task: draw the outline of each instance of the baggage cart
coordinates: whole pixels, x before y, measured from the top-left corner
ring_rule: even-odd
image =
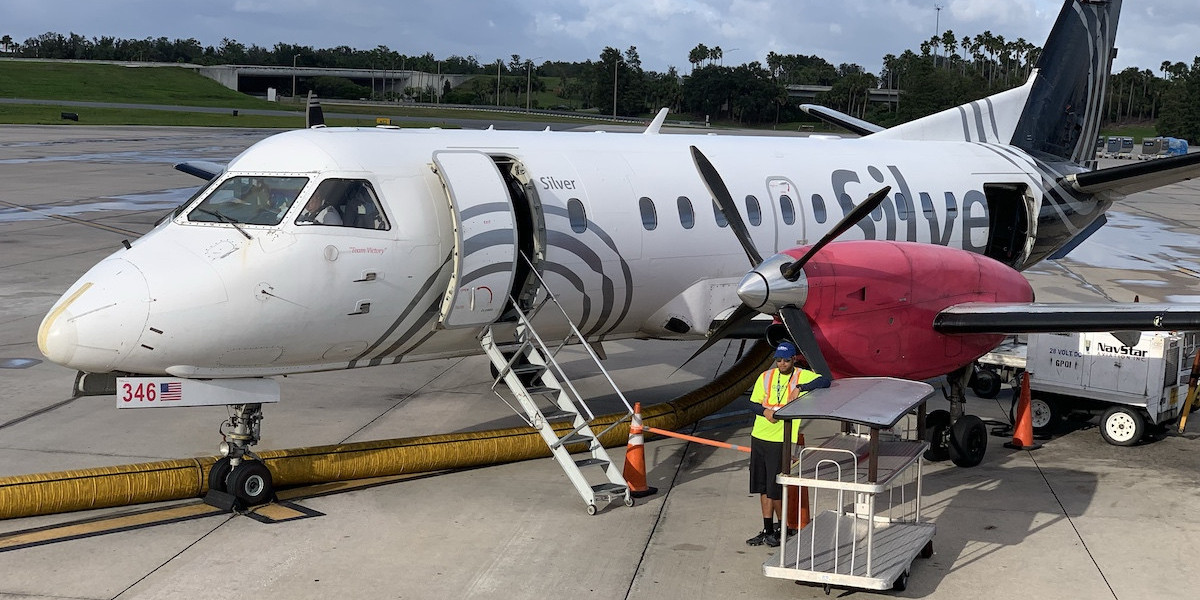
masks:
[[[777,477],[784,486],[784,523],[795,522],[788,502],[805,486],[812,494],[813,520],[793,535],[782,532],[780,550],[762,565],[765,576],[823,585],[828,593],[831,587],[905,590],[914,558],[932,556],[935,525],[921,518],[921,456],[929,446],[923,438],[926,400],[934,394],[932,386],[919,382],[890,378],[851,378],[834,381],[830,388],[812,391],[776,412],[775,417],[789,421],[784,430],[790,431],[792,419],[831,419],[843,422],[843,432],[815,447],[801,448],[798,459]],[[915,409],[917,423],[908,439],[886,432]],[[851,431],[854,425],[869,430],[865,435]],[[785,441],[784,459],[791,457],[790,445]]]

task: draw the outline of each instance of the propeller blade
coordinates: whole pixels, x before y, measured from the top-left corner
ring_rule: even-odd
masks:
[[[694,352],[691,356],[672,373],[672,375],[712,346],[723,339],[729,331],[739,326],[743,325],[759,313],[745,304],[741,304],[734,311],[717,330],[713,332],[700,348]]]
[[[848,214],[833,228],[814,245],[808,251],[804,256],[787,267],[783,274],[790,281],[795,281],[799,276],[804,265],[820,250],[829,243],[840,236],[860,221],[881,204],[891,190],[890,186],[885,186],[871,195],[867,199]]]
[[[689,146],[695,163],[709,192],[743,247],[753,267],[757,266],[763,262],[763,258],[756,248],[747,228],[738,211],[731,195],[717,170],[696,146]]]
[[[811,370],[819,374],[832,379],[832,374],[824,358],[807,317],[802,310],[794,306],[786,306],[779,309],[779,315],[783,323],[807,361]]]

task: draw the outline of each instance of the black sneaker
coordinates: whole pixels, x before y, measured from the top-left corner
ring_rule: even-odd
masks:
[[[756,536],[746,540],[746,544],[750,546],[760,546],[764,544],[771,545],[768,541],[768,539],[774,539],[776,547],[778,544],[778,538],[772,531],[764,529],[765,530],[759,532]]]
[[[788,528],[787,531],[787,536],[789,537],[793,537],[797,535],[798,531],[797,529]]]
[[[774,532],[770,532],[764,537],[763,542],[766,546],[773,547],[778,547],[780,544],[780,539],[778,535]]]

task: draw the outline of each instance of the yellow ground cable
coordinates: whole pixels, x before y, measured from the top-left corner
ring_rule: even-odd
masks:
[[[488,465],[549,456],[549,450],[539,434],[530,427],[515,428],[260,452],[261,457],[271,470],[274,484],[279,487]],[[207,491],[207,473],[217,456],[0,478],[0,519],[199,497]],[[664,429],[678,429],[705,417],[741,395],[768,364],[770,345],[759,343],[717,379],[672,401],[647,407],[642,416],[645,424]],[[628,422],[623,422],[600,438],[605,447],[626,445],[628,437]],[[591,426],[598,431],[625,416],[621,414],[598,417]],[[561,435],[571,428],[564,422],[554,427]],[[578,451],[586,449],[580,445],[569,449]]]

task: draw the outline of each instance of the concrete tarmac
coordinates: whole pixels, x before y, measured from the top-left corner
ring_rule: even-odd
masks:
[[[225,513],[0,552],[0,598],[629,598],[821,598],[824,590],[761,575],[769,550],[743,544],[761,527],[757,498],[747,493],[746,454],[653,437],[645,446],[649,481],[660,492],[630,508],[618,505],[590,517],[555,462],[545,459],[427,476],[294,500],[317,516],[272,524]],[[41,318],[65,288],[131,234],[144,231],[189,194],[199,180],[172,170],[169,163],[185,159],[226,160],[269,132],[220,129],[3,126],[0,134],[0,476],[215,454],[223,408],[118,411],[113,397],[70,398],[74,372],[40,360],[35,340]],[[993,436],[983,465],[967,470],[944,463],[926,464],[924,508],[938,527],[933,558],[916,560],[907,591],[897,593],[854,592],[854,597],[983,598],[1193,598],[1200,579],[1193,563],[1200,554],[1200,461],[1196,429],[1127,448],[1109,446],[1092,422],[1076,421],[1037,451],[1009,451]],[[265,407],[262,450],[510,426],[521,421],[488,390],[485,360],[475,357],[283,378],[283,402]],[[1196,286],[1200,185],[1190,182],[1133,197],[1111,212],[1110,225],[1082,247],[1079,255],[1029,271],[1040,300],[1186,300]],[[629,398],[649,403],[667,400],[701,384],[729,364],[737,350],[720,345],[673,377],[667,377],[697,345],[649,341],[609,343],[607,367]],[[15,533],[159,507],[123,508],[0,521],[0,541]],[[702,434],[737,444],[749,444],[749,418],[734,414]],[[995,401],[972,398],[968,409],[986,419],[1002,420],[1009,410],[1008,388]],[[573,359],[568,368],[590,389],[600,390],[595,367]],[[833,432],[829,423],[815,423],[808,432],[810,442]]]

